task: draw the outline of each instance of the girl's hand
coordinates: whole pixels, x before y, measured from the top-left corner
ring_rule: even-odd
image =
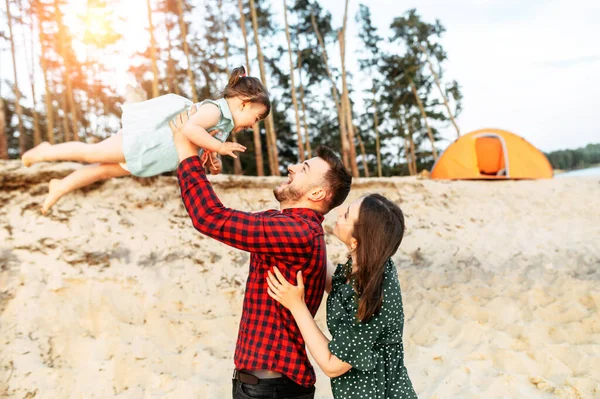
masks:
[[[273,267],[273,272],[269,271],[267,272],[268,276],[267,275],[268,292],[269,296],[283,305],[283,306],[292,311],[297,307],[303,305],[305,306],[304,295],[305,292],[302,275],[302,271],[298,271],[296,278],[297,278],[297,286],[291,285],[280,272],[277,267]]]
[[[209,170],[212,175],[216,175],[222,172],[222,161],[217,156],[217,152],[212,152],[214,153],[209,153],[208,166]]]
[[[238,158],[237,157],[234,153],[234,151],[239,152],[245,152],[246,148],[246,147],[238,143],[228,142],[223,142],[221,146],[217,152],[221,155],[228,155],[234,158]]]

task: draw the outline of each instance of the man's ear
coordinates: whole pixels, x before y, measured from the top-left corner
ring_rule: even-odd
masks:
[[[324,188],[317,186],[310,190],[308,198],[310,201],[317,202],[324,201],[327,197],[328,193],[327,192]]]

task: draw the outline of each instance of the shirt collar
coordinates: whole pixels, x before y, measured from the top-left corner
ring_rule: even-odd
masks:
[[[305,217],[317,221],[318,223],[322,223],[324,219],[324,215],[321,213],[315,210],[307,208],[287,208],[282,210],[282,213],[287,213],[291,214]]]

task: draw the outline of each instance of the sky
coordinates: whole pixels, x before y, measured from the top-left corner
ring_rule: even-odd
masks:
[[[390,35],[389,27],[394,17],[401,15],[410,8],[415,8],[425,21],[432,22],[438,18],[447,30],[440,41],[449,56],[444,64],[445,80],[458,80],[463,92],[463,110],[457,120],[462,133],[488,127],[506,129],[522,136],[543,151],[580,147],[592,142],[600,142],[600,129],[597,116],[600,103],[600,47],[597,42],[600,35],[600,1],[593,0],[370,0],[363,2],[370,7],[374,23],[385,38]],[[143,31],[147,23],[146,0],[125,0],[119,3],[120,13],[125,19],[131,34],[112,66],[117,84],[121,89],[129,78],[126,72],[129,54],[146,46],[149,36]],[[354,53],[360,46],[358,27],[354,20],[360,2],[351,0],[349,5],[347,67],[350,72],[358,73],[358,67]],[[321,0],[321,4],[332,13],[334,28],[342,25],[345,0]],[[12,67],[9,51],[0,51],[0,78],[12,80]],[[274,18],[283,26],[283,0],[275,0],[273,6]],[[451,125],[440,130],[449,143],[457,136]],[[331,49],[329,55],[333,62],[338,62],[338,53]],[[0,30],[5,31],[6,20],[1,18]],[[233,58],[230,63],[243,62],[243,57]],[[72,5],[81,7],[85,2],[75,1]],[[229,0],[229,7],[235,7],[238,2]],[[27,87],[27,79],[23,76],[21,85]],[[0,94],[8,89],[3,85]]]
[[[421,0],[417,1],[393,0],[371,0],[366,2],[370,7],[374,21],[385,37],[389,36],[389,26],[393,18],[408,9],[415,8],[425,21],[432,22],[438,18],[447,30],[440,41],[450,58],[445,64],[446,78],[457,80],[463,89],[463,110],[457,121],[461,131],[466,132],[488,127],[506,129],[522,136],[543,151],[580,147],[592,142],[600,142],[600,126],[598,120],[598,110],[600,106],[600,46],[597,41],[600,36],[600,0]],[[335,17],[334,24],[340,26],[343,16],[343,0],[324,2]],[[454,139],[455,134],[451,126],[443,130],[444,137]],[[349,15],[356,15],[359,2],[350,2]],[[349,26],[348,37],[357,36],[357,25]]]

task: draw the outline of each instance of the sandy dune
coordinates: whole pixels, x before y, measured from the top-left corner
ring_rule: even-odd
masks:
[[[230,374],[249,256],[200,235],[194,230],[181,203],[175,177],[163,177],[142,183],[129,178],[114,180],[64,198],[47,218],[37,213],[49,178],[66,174],[76,165],[38,165],[26,170],[16,162],[0,163],[0,396],[15,398],[230,398]],[[500,182],[438,182],[408,178],[359,180],[350,199],[367,192],[380,192],[401,205],[407,216],[408,233],[395,259],[399,270],[406,316],[405,332],[406,364],[420,398],[600,398],[600,186],[598,178],[569,178],[546,181]],[[276,206],[271,192],[278,179],[218,177],[212,179],[224,204],[238,209],[259,210]],[[329,234],[329,259],[342,260],[345,249]],[[328,379],[318,371],[317,398],[331,398]],[[330,233],[336,214],[327,216],[324,227]],[[324,328],[324,305],[316,318]]]

